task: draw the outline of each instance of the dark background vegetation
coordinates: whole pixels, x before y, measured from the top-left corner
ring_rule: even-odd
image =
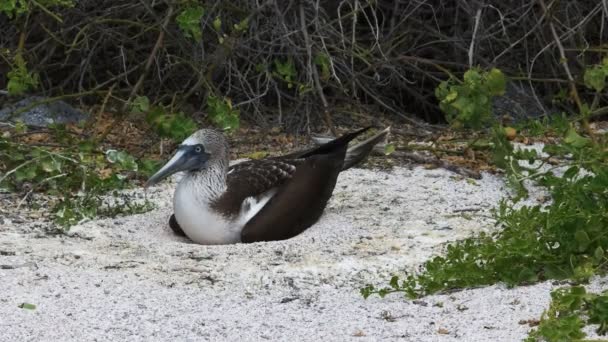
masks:
[[[266,127],[280,126],[285,129],[299,131],[355,118],[383,113],[394,119],[416,124],[444,122],[434,94],[436,86],[451,74],[459,77],[470,67],[498,67],[538,104],[542,102],[542,111],[568,111],[576,108],[576,101],[569,92],[569,72],[575,84],[583,84],[582,73],[586,66],[599,63],[606,51],[607,1],[589,0],[580,1],[476,0],[359,1],[262,0],[172,2],[168,1],[82,0],[73,7],[52,7],[52,11],[62,22],[40,9],[12,20],[0,13],[0,42],[3,57],[0,61],[0,89],[5,89],[11,58],[20,50],[30,70],[40,73],[40,83],[35,93],[51,97],[66,96],[72,104],[88,106],[101,103],[106,96],[116,104],[106,108],[119,114],[135,96],[146,96],[153,102],[178,110],[199,121],[205,119],[208,95],[227,97],[240,112],[242,120]],[[175,19],[184,8],[193,4],[204,7],[199,36],[181,31]],[[592,102],[593,92],[580,86],[582,102]],[[13,100],[7,96],[0,96],[0,104]],[[560,64],[567,60],[568,71]]]

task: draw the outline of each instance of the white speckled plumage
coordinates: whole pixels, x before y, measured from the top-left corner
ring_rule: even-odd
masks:
[[[174,197],[174,210],[177,220],[185,234],[196,243],[205,244],[218,244],[235,243],[240,242],[240,235],[243,225],[240,224],[236,225],[234,219],[225,216],[213,210],[210,205],[215,196],[221,195],[221,190],[205,186],[204,180],[200,179],[200,175],[187,173],[179,183],[176,189]],[[209,175],[209,173],[205,173],[202,175]]]

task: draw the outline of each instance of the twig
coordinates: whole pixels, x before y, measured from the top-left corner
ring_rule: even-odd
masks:
[[[128,99],[123,106],[122,109],[123,112],[127,110],[130,103],[141,87],[146,76],[155,58],[158,51],[163,44],[166,29],[172,17],[174,9],[172,5],[169,7],[157,39],[155,44],[145,64],[144,69],[135,85],[134,86],[130,94]]]
[[[38,2],[39,1],[33,0],[32,1],[32,3],[38,7],[44,12],[60,23],[63,24],[63,20],[58,16],[43,5]]]
[[[570,70],[564,48],[558,35],[552,20],[551,19],[548,23],[550,29],[559,52],[560,56],[560,62],[566,74],[570,88],[571,94],[577,106],[579,113],[582,114],[583,112],[583,107],[574,79]],[[590,129],[588,118],[583,118],[582,121],[584,129],[591,138],[594,139],[594,135],[591,128]],[[545,4],[544,0],[538,0],[545,13],[548,13],[549,10]],[[550,18],[553,19],[552,15]]]
[[[9,176],[23,167],[39,160],[42,157],[37,157],[39,158],[35,158],[28,160],[9,171],[4,174],[0,180],[0,184]]]
[[[123,105],[121,109],[121,115],[112,122],[99,137],[98,141],[103,141],[118,122],[127,117],[124,114],[128,109],[133,99],[141,87],[146,76],[155,58],[158,51],[163,44],[166,29],[172,17],[174,9],[172,5],[168,9],[155,44],[144,66],[144,69],[135,85],[132,89],[128,98]]]
[[[472,36],[468,54],[469,65],[469,69],[473,67],[473,65],[474,49],[479,25],[482,11],[481,7],[477,9],[477,10],[475,18],[475,22],[473,34]]]
[[[19,210],[22,205],[29,196],[34,190],[36,186],[39,186],[46,182],[50,181],[51,180],[66,176],[67,174],[68,173],[63,173],[45,179],[41,181],[31,188],[26,194],[20,201],[18,204],[16,209]]]
[[[325,121],[328,128],[334,136],[338,135],[336,130],[332,122],[328,107],[328,103],[323,91],[319,78],[317,69],[313,66],[312,59],[312,43],[308,34],[304,9],[302,2],[300,2],[299,9],[300,21],[302,33],[304,37],[308,56],[308,70],[316,89],[318,94],[321,99],[323,106],[323,112]]]
[[[114,83],[110,88],[104,98],[100,108],[98,112],[98,116],[101,116],[105,110],[107,103],[112,94],[112,92],[114,88],[116,85],[116,83]]]

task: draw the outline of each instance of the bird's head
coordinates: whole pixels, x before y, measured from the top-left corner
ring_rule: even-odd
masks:
[[[173,157],[157,172],[146,182],[145,187],[156,184],[174,173],[182,171],[191,172],[203,171],[212,163],[228,164],[228,146],[226,140],[222,134],[216,131],[208,129],[201,129],[190,136],[179,145]]]

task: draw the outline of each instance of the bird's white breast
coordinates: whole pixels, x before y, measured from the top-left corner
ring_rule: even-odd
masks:
[[[228,244],[240,242],[243,225],[236,220],[232,220],[215,211],[211,208],[208,200],[203,196],[201,196],[200,189],[186,176],[178,185],[174,195],[174,211],[177,221],[184,232],[190,239],[197,243],[204,244]]]

